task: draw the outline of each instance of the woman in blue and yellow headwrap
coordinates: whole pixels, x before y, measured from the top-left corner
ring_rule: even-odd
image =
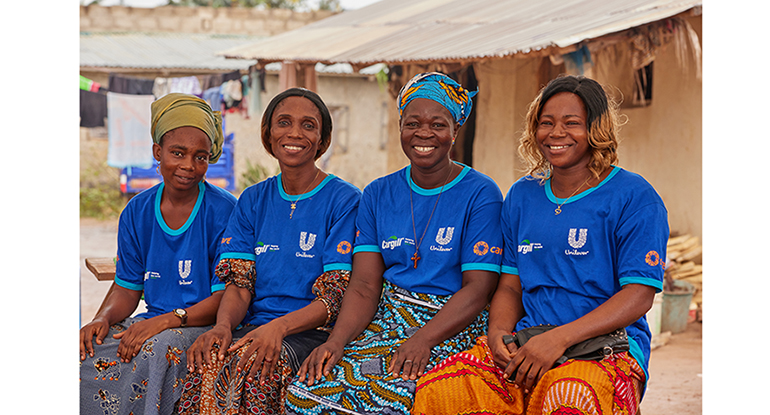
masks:
[[[365,188],[359,208],[352,274],[334,330],[326,342],[314,350],[301,367],[296,381],[290,385],[286,405],[287,413],[300,414],[338,413],[353,414],[385,414],[408,413],[412,405],[417,378],[444,358],[473,344],[474,339],[486,330],[486,308],[500,272],[502,237],[499,220],[502,198],[499,188],[489,177],[450,159],[449,154],[459,129],[471,112],[473,93],[445,75],[433,72],[416,75],[402,89],[397,99],[400,116],[401,146],[410,163],[407,167],[374,181]]]
[[[204,181],[208,165],[215,162],[221,154],[222,140],[221,116],[204,101],[194,96],[174,93],[160,98],[151,105],[151,135],[154,154],[164,181],[132,198],[121,214],[118,229],[118,248],[114,283],[95,318],[80,330],[81,381],[80,414],[170,414],[181,394],[181,382],[187,374],[185,351],[214,321],[224,286],[213,273],[213,263],[220,238],[237,200],[233,195]],[[143,295],[147,311],[131,317]]]

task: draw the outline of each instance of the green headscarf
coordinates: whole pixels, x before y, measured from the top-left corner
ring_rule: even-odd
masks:
[[[161,139],[165,133],[179,127],[190,126],[198,128],[207,134],[212,144],[211,156],[209,160],[210,165],[216,163],[222,152],[223,137],[221,111],[213,111],[206,101],[193,95],[178,93],[170,93],[151,103],[151,133],[154,143],[160,144]]]

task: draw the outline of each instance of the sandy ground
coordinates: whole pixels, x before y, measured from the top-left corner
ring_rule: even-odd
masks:
[[[651,379],[648,384],[648,388],[641,406],[641,412],[645,415],[667,415],[671,414],[688,415],[702,414],[702,323],[689,323],[685,332],[672,335],[665,344],[654,349],[651,354],[650,371]],[[117,247],[116,233],[117,229],[117,221],[100,221],[84,218],[80,223],[81,228],[80,241],[80,259],[81,269],[80,282],[81,326],[87,323],[93,318],[112,282],[97,281],[84,265],[85,257],[114,257]],[[145,305],[141,304],[137,312],[143,311]]]

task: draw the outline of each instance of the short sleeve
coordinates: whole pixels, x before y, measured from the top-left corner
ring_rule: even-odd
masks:
[[[517,241],[517,227],[512,218],[512,211],[513,207],[512,196],[515,186],[515,184],[510,190],[504,201],[500,217],[501,229],[503,234],[504,246],[502,258],[502,273],[514,275],[519,275],[516,259]]]
[[[135,291],[142,291],[144,288],[144,278],[145,266],[143,257],[137,237],[137,233],[134,225],[133,204],[129,204],[120,215],[118,229],[118,246],[116,268],[115,283],[121,287]]]
[[[323,269],[325,273],[332,270],[341,270],[348,271],[352,270],[352,254],[356,225],[356,219],[359,205],[360,193],[351,191],[339,199],[334,208],[328,235],[325,242],[323,264]]]
[[[219,242],[218,254],[214,262],[217,263],[223,259],[239,259],[255,261],[257,255],[254,253],[255,241],[255,230],[252,216],[253,196],[253,192],[247,190],[237,202],[228,222],[225,230]]]
[[[371,184],[364,189],[361,199],[356,220],[356,228],[354,253],[363,252],[381,252],[378,241],[377,232],[375,211],[376,205],[376,192],[375,187]]]
[[[461,264],[461,271],[477,270],[490,271],[500,274],[503,249],[503,240],[500,221],[500,217],[502,205],[502,195],[495,184],[484,186],[473,201],[464,231]]]
[[[651,203],[629,214],[618,224],[617,237],[618,278],[621,286],[629,284],[640,284],[654,287],[658,293],[663,290],[663,279],[665,267],[666,246],[669,235],[669,229],[666,209],[661,203]]]

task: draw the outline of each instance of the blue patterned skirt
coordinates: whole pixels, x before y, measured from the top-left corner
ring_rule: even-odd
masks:
[[[167,329],[145,341],[137,356],[129,363],[122,363],[117,356],[119,341],[113,338],[114,334],[124,331],[133,324],[144,319],[140,318],[128,318],[111,327],[101,346],[94,343],[94,357],[88,357],[80,364],[80,415],[155,415],[160,414],[167,415],[173,412],[175,403],[181,397],[183,381],[187,374],[186,356],[185,352],[200,335],[209,330],[212,326]]]
[[[375,316],[363,333],[345,347],[343,357],[325,378],[311,386],[295,380],[288,387],[286,410],[288,414],[376,414],[381,415],[408,414],[412,405],[417,380],[404,380],[399,376],[388,375],[387,369],[393,351],[435,316],[452,296],[440,296],[411,292],[386,282],[383,296]],[[426,372],[445,358],[472,347],[477,337],[486,333],[488,310],[484,310],[466,329],[433,348]]]

